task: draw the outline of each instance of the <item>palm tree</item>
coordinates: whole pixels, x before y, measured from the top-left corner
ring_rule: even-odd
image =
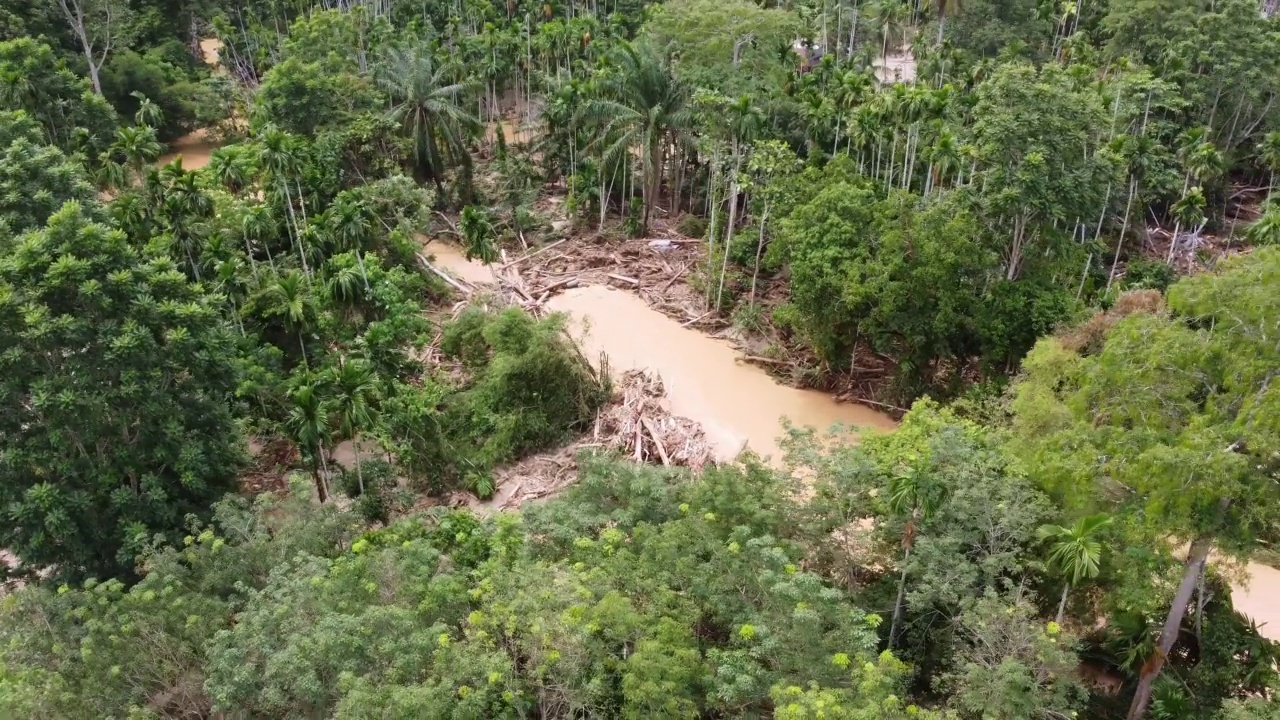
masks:
[[[239,194],[249,183],[255,172],[252,158],[248,153],[242,152],[240,145],[216,149],[211,155],[207,170],[217,182],[233,194]]]
[[[961,0],[935,0],[935,7],[938,19],[938,29],[934,47],[942,46],[946,24],[948,18],[957,14],[961,11]]]
[[[255,203],[247,207],[241,216],[241,230],[247,252],[256,275],[256,265],[253,246],[255,242],[261,245],[267,254],[269,263],[275,272],[276,268],[270,249],[271,236],[278,230],[278,226],[267,205]]]
[[[139,107],[135,114],[135,121],[138,125],[142,125],[154,128],[159,126],[163,121],[163,111],[152,101],[139,91],[135,91],[130,94],[139,102]]]
[[[269,125],[262,133],[262,139],[258,147],[260,168],[274,183],[283,198],[292,231],[292,238],[296,244],[303,271],[310,277],[311,273],[301,241],[298,221],[296,215],[289,180],[300,171],[300,158],[296,143],[291,135]]]
[[[279,276],[265,288],[263,294],[267,304],[264,314],[269,317],[280,317],[287,331],[296,335],[304,365],[308,365],[304,332],[310,329],[315,322],[316,310],[315,299],[306,278],[295,269]]]
[[[112,146],[113,154],[123,158],[125,164],[131,171],[132,177],[140,180],[143,176],[146,168],[160,156],[162,148],[156,137],[154,129],[143,125],[131,127],[123,127],[118,130],[116,139]]]
[[[498,258],[498,253],[494,243],[494,231],[492,222],[484,208],[472,205],[464,207],[459,220],[459,228],[465,244],[464,253],[467,260],[479,259],[482,263],[489,264],[495,262]]]
[[[1070,589],[1085,580],[1095,578],[1099,573],[1103,547],[1098,537],[1103,528],[1112,523],[1112,518],[1101,513],[1079,519],[1072,526],[1044,525],[1037,532],[1041,540],[1052,541],[1048,562],[1067,580],[1064,584],[1056,619],[1059,626],[1063,622],[1068,596]]]
[[[214,210],[213,200],[197,185],[197,173],[183,170],[179,159],[162,169],[159,175],[159,193],[156,198],[157,203],[156,212],[179,245],[183,248],[193,272],[194,279],[198,281],[202,278],[196,258],[206,228],[204,221],[212,217]]]
[[[388,53],[377,76],[377,82],[393,100],[388,117],[400,124],[404,132],[412,139],[415,170],[420,180],[430,179],[443,194],[442,179],[446,168],[452,161],[468,162],[470,158],[466,145],[467,137],[477,132],[481,125],[479,119],[466,109],[466,98],[471,92],[472,82],[457,82],[455,68],[446,63],[439,63],[431,52],[412,47],[392,49]]]
[[[730,104],[726,109],[731,147],[732,165],[730,179],[729,200],[730,204],[722,255],[722,264],[716,299],[716,308],[721,308],[730,247],[737,220],[737,211],[739,203],[740,177],[745,148],[756,139],[765,121],[764,113],[752,100],[750,96],[742,96]]]
[[[604,160],[611,162],[626,158],[628,151],[637,150],[641,158],[643,170],[643,206],[642,230],[647,232],[652,209],[656,206],[667,145],[680,142],[692,126],[694,118],[688,105],[688,90],[673,74],[670,67],[647,50],[642,51],[633,45],[624,44],[611,56],[618,69],[611,81],[605,84],[601,96],[587,101],[582,110],[582,117],[596,127],[594,145],[601,153]]]
[[[1265,135],[1259,146],[1259,155],[1264,165],[1270,172],[1268,192],[1268,199],[1274,194],[1276,189],[1276,177],[1280,169],[1280,132],[1272,132]]]
[[[1264,204],[1264,212],[1257,220],[1246,229],[1245,233],[1247,238],[1255,245],[1267,245],[1280,244],[1280,203],[1270,200]]]
[[[362,359],[349,359],[340,364],[330,381],[332,400],[339,436],[352,441],[359,488],[363,496],[364,489],[358,437],[361,431],[370,427],[375,416],[374,406],[378,397],[375,373],[368,362]]]
[[[889,508],[894,514],[906,519],[902,539],[903,555],[900,565],[900,577],[889,636],[889,648],[893,647],[900,626],[910,555],[920,523],[930,518],[945,501],[947,494],[947,487],[936,474],[920,467],[903,467],[891,477],[888,490]]]
[[[290,392],[289,397],[292,403],[284,426],[290,438],[302,449],[310,455],[314,480],[319,502],[325,503],[329,492],[325,480],[328,475],[325,447],[332,437],[330,426],[330,404],[323,399],[315,383],[303,382]]]
[[[372,209],[360,198],[348,192],[344,192],[339,194],[325,214],[322,225],[327,228],[337,247],[354,252],[366,290],[369,286],[362,253],[364,247],[371,239],[376,216]]]

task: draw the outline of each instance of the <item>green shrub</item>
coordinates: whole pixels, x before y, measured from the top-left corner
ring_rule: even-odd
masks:
[[[1138,259],[1129,264],[1125,274],[1125,286],[1129,289],[1152,289],[1164,291],[1176,280],[1176,274],[1173,268],[1166,263],[1158,260]]]
[[[679,233],[687,237],[694,238],[700,238],[706,235],[708,224],[706,219],[700,216],[691,214],[687,214],[681,218],[676,228]]]

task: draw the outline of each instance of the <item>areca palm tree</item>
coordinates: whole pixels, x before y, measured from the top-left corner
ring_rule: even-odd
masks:
[[[154,129],[144,125],[118,128],[116,139],[111,148],[114,154],[124,159],[124,164],[131,172],[131,177],[141,179],[147,167],[160,156],[162,148],[156,137]]]
[[[1280,205],[1273,200],[1265,203],[1263,214],[1245,230],[1246,237],[1255,245],[1265,245],[1280,244]]]
[[[296,142],[290,134],[273,127],[267,127],[262,134],[261,141],[258,146],[260,168],[277,188],[284,202],[292,230],[292,234],[304,273],[309,277],[311,273],[301,241],[299,225],[290,188],[290,180],[299,173],[301,163]]]
[[[938,29],[934,47],[941,46],[943,41],[947,19],[957,14],[961,11],[961,0],[934,0],[935,8],[937,14],[938,24]]]
[[[642,229],[647,232],[651,213],[657,202],[667,147],[682,140],[693,125],[694,117],[689,104],[689,94],[684,84],[677,79],[669,66],[648,50],[643,50],[625,43],[612,56],[618,69],[611,82],[605,84],[601,96],[588,101],[582,109],[583,119],[592,124],[596,130],[593,144],[606,162],[615,162],[634,150],[640,154],[643,171],[642,195],[643,207]]]
[[[293,389],[288,396],[292,404],[284,426],[290,438],[310,455],[313,476],[318,498],[321,503],[326,502],[329,493],[325,479],[328,475],[325,447],[333,439],[330,424],[330,403],[326,402],[316,384],[309,382],[304,382]]]
[[[253,161],[248,153],[242,152],[242,148],[237,146],[216,149],[211,155],[208,167],[208,171],[217,182],[233,194],[239,194],[249,183],[255,172]]]
[[[330,379],[332,402],[339,437],[352,441],[359,488],[363,496],[364,489],[358,436],[361,431],[368,429],[373,423],[375,416],[375,407],[378,396],[378,387],[374,371],[367,361],[362,359],[349,359],[341,363]]]
[[[347,191],[339,194],[326,212],[322,223],[337,246],[354,252],[366,290],[369,286],[363,259],[363,249],[371,238],[376,219],[375,212],[361,199]]]
[[[241,231],[247,252],[256,276],[256,263],[254,259],[254,244],[260,244],[266,252],[269,263],[274,271],[276,267],[270,249],[270,243],[271,237],[278,229],[275,218],[272,217],[270,209],[267,205],[255,203],[248,206],[241,216]]]
[[[316,314],[316,302],[309,283],[306,278],[295,269],[279,276],[264,288],[263,296],[267,306],[264,311],[265,316],[280,318],[286,330],[296,336],[304,365],[308,364],[304,333],[314,325]]]
[[[905,520],[902,540],[903,554],[899,582],[889,636],[889,647],[893,648],[900,625],[904,601],[909,559],[920,524],[930,518],[944,502],[947,496],[947,487],[936,474],[922,464],[912,467],[903,467],[890,478],[888,490],[889,510]]]
[[[152,101],[139,91],[135,91],[130,94],[139,102],[139,107],[135,114],[135,122],[139,125],[148,126],[152,128],[158,127],[163,121],[163,111]]]
[[[1258,151],[1263,164],[1270,172],[1268,199],[1275,193],[1277,172],[1280,172],[1280,132],[1271,132],[1266,135],[1260,143]]]
[[[1099,514],[1078,519],[1072,526],[1046,525],[1038,529],[1039,539],[1052,542],[1048,559],[1051,566],[1055,567],[1065,580],[1056,618],[1058,624],[1062,623],[1070,589],[1085,580],[1094,578],[1099,574],[1103,550],[1099,537],[1102,530],[1113,521],[1109,515]]]
[[[429,50],[412,47],[391,49],[388,53],[377,76],[377,82],[393,100],[389,115],[412,140],[415,170],[420,180],[431,179],[442,192],[442,177],[449,163],[470,161],[465,140],[480,129],[481,124],[478,118],[468,110],[466,101],[472,90],[472,82],[457,82],[455,69],[448,64],[439,62]]]

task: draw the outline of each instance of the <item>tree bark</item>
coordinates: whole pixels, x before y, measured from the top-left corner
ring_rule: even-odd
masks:
[[[1070,582],[1068,582],[1064,585],[1055,621],[1060,627],[1065,617],[1065,610],[1067,603],[1069,593],[1071,586]]]
[[[907,564],[909,560],[911,548],[909,544],[905,549],[902,561],[902,566],[899,584],[897,592],[888,643],[888,647],[892,649],[896,641],[902,614],[902,608],[904,603],[907,574]]]
[[[1199,537],[1191,544],[1182,580],[1175,595],[1154,651],[1141,668],[1138,685],[1125,720],[1141,720],[1147,713],[1155,683],[1179,634],[1188,604],[1197,585],[1213,543],[1212,537]]]
[[[762,256],[765,236],[766,224],[769,215],[770,203],[766,200],[762,215],[760,222],[760,229],[757,250],[754,267],[750,295],[750,303],[754,305],[761,258]]]

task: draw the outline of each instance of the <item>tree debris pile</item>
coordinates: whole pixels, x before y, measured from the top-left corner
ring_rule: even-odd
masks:
[[[702,468],[715,460],[714,452],[700,425],[689,419],[673,415],[664,405],[665,392],[661,379],[653,372],[646,370],[630,370],[623,375],[619,387],[620,400],[608,406],[600,416],[596,433],[597,438],[603,438],[604,445],[618,450],[637,461],[695,468]]]
[[[449,505],[468,505],[475,509],[501,509],[512,508],[557,494],[577,481],[578,458],[583,451],[612,450],[638,462],[699,469],[715,462],[714,451],[700,424],[687,418],[672,415],[665,403],[665,390],[660,377],[648,370],[631,370],[622,375],[611,401],[599,414],[591,435],[555,451],[537,454],[493,471],[496,490],[490,501],[482,502],[468,494],[459,493],[450,499]]]

